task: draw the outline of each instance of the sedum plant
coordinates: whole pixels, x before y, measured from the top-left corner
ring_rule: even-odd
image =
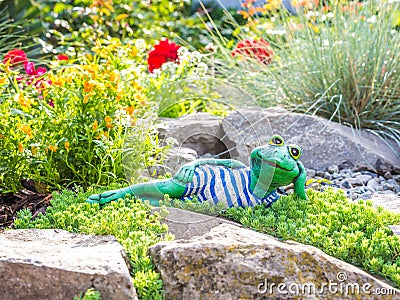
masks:
[[[93,205],[84,202],[93,191],[83,192],[80,187],[77,191],[70,191],[66,190],[60,193],[53,193],[52,206],[48,207],[45,215],[40,214],[36,219],[32,220],[32,215],[29,209],[20,210],[14,224],[16,228],[58,228],[78,233],[106,235],[114,235],[124,248],[129,258],[132,270],[133,283],[140,299],[163,299],[162,284],[160,274],[156,272],[150,257],[147,253],[149,247],[160,241],[169,240],[173,238],[167,231],[167,226],[160,223],[161,216],[157,213],[152,214],[150,205],[146,202],[126,198],[110,204],[101,209],[98,205]]]
[[[367,271],[385,277],[396,287],[400,287],[400,237],[392,234],[387,226],[393,224],[400,224],[400,215],[383,209],[382,207],[374,208],[371,201],[350,202],[342,190],[336,191],[329,187],[323,193],[309,189],[307,193],[309,200],[302,200],[292,195],[283,197],[268,208],[262,205],[251,208],[229,208],[224,215],[237,221],[245,226],[260,232],[269,234],[284,240],[292,240],[317,247],[326,253],[330,255],[362,268]]]

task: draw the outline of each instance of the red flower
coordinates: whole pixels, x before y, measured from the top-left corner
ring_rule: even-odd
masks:
[[[17,49],[12,49],[14,50],[10,50],[4,57],[3,62],[5,64],[9,63],[11,66],[15,66],[22,63],[23,64],[27,63],[28,61],[26,54],[23,50]]]
[[[36,88],[42,88],[43,86],[42,80],[43,82],[44,80],[41,78],[38,77],[40,77],[44,75],[47,71],[46,68],[40,67],[36,69],[33,62],[28,62],[24,65],[26,73],[26,74],[30,76],[30,78],[27,82],[29,86],[30,85],[33,83],[35,83]],[[50,80],[46,81],[49,84],[51,84],[51,81]],[[40,79],[37,80],[35,79],[38,78]]]
[[[56,58],[58,59],[56,60],[63,61],[63,60],[68,61],[69,59],[69,57],[67,55],[63,54],[59,54]]]
[[[249,58],[254,59],[259,62],[267,65],[271,63],[274,54],[272,48],[268,42],[261,38],[262,39],[256,40],[251,40],[247,39],[239,42],[236,47],[231,53],[233,57],[237,56],[241,56],[245,58]]]
[[[24,66],[27,75],[39,77],[45,74],[48,71],[44,68],[40,67],[37,69],[36,70],[33,62],[26,62]]]
[[[171,42],[167,39],[160,41],[149,54],[147,61],[148,61],[148,67],[150,72],[153,72],[154,69],[158,69],[159,68],[166,62],[170,61],[174,62],[178,61],[178,56],[177,52],[180,47],[180,46],[172,42]]]

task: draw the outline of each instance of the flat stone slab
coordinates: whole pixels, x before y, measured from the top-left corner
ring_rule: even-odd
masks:
[[[91,288],[101,292],[102,299],[137,299],[127,265],[125,252],[122,247],[113,236],[104,236],[75,234],[59,229],[25,229],[0,232],[0,299],[5,300],[48,299],[57,300],[72,299],[81,292]]]
[[[201,236],[205,234],[210,232],[210,230],[219,225],[224,224],[233,224],[237,226],[241,226],[234,222],[221,218],[198,213],[171,207],[167,207],[168,214],[166,218],[161,220],[161,222],[167,224],[169,233],[172,233],[175,237],[175,239],[189,239],[196,236]],[[158,206],[152,209],[155,211],[160,212],[161,209]]]

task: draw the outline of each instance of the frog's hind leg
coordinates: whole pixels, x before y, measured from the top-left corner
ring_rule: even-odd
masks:
[[[87,199],[87,202],[92,203],[99,203],[100,205],[123,198],[127,195],[131,195],[137,198],[144,200],[149,200],[153,206],[159,206],[159,200],[162,200],[166,194],[173,198],[181,198],[184,194],[186,189],[186,185],[178,181],[173,179],[163,180],[144,183],[137,184],[123,188],[104,192],[104,193],[92,195]]]

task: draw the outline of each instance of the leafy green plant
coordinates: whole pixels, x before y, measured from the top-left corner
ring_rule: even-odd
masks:
[[[268,208],[262,205],[251,208],[229,208],[224,215],[237,221],[245,226],[260,232],[269,234],[284,240],[288,239],[318,247],[326,253],[376,274],[383,276],[393,283],[396,287],[400,287],[400,237],[392,234],[387,225],[394,224],[400,224],[400,214],[396,214],[379,207],[375,209],[370,201],[349,202],[342,190],[334,191],[331,187],[323,192],[307,189],[308,200],[302,200],[293,195],[283,197]]]
[[[171,199],[166,194],[164,200],[160,204],[167,207],[172,207],[179,208],[185,210],[215,216],[220,215],[227,209],[221,202],[216,205],[214,203],[206,202],[202,202],[204,203],[199,202],[196,196],[191,200],[183,201],[179,199]]]
[[[98,204],[94,205],[84,202],[90,194],[101,191],[91,190],[85,193],[80,187],[75,191],[66,190],[60,193],[53,193],[52,207],[48,207],[45,215],[40,214],[36,219],[32,220],[32,214],[28,209],[22,210],[18,213],[18,218],[14,221],[15,228],[59,228],[74,232],[89,234],[114,235],[124,248],[129,258],[132,269],[133,282],[140,299],[163,299],[161,275],[155,271],[150,256],[146,253],[149,247],[160,241],[169,240],[173,238],[167,231],[167,226],[160,223],[160,215],[156,213],[150,213],[151,207],[147,202],[127,198],[110,204],[101,209]],[[114,184],[107,189],[121,187]]]
[[[142,55],[134,44],[122,45],[117,39],[105,44],[98,43],[93,49],[96,55],[87,57],[83,56],[73,64],[63,61],[53,61],[51,71],[41,76],[29,76],[0,63],[0,89],[4,95],[0,108],[0,151],[2,158],[0,165],[0,188],[6,191],[18,189],[21,178],[29,178],[53,187],[67,186],[76,183],[86,187],[93,185],[106,185],[112,182],[126,181],[122,161],[126,132],[130,135],[130,147],[137,149],[128,157],[131,161],[130,166],[136,168],[130,174],[138,174],[140,169],[149,165],[151,161],[160,160],[166,148],[159,144],[152,126],[157,115],[157,106],[147,100],[145,88],[138,82],[140,74],[144,68]],[[146,119],[149,126],[138,125]]]
[[[74,299],[72,300],[101,300],[101,293],[92,289],[88,289],[83,295],[82,291],[79,295],[80,296],[74,296]]]

